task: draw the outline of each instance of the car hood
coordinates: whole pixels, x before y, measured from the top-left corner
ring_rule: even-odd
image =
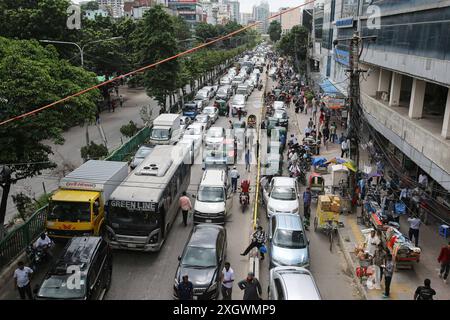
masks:
[[[225,210],[225,202],[204,202],[197,200],[196,199],[194,206],[194,210],[198,211],[202,213],[215,213],[224,212]]]
[[[299,202],[296,200],[279,200],[271,198],[269,198],[268,205],[269,206],[278,211],[285,212],[290,212],[295,209],[299,207]]]
[[[180,265],[178,269],[177,275],[177,279],[180,283],[182,281],[181,276],[187,274],[189,279],[192,283],[194,287],[209,287],[214,280],[215,270],[216,272],[216,267],[208,268],[198,268],[184,267]]]
[[[292,266],[301,266],[309,263],[309,256],[307,247],[300,249],[289,249],[276,246],[272,244],[271,247],[271,259],[275,260],[275,264],[279,265]]]

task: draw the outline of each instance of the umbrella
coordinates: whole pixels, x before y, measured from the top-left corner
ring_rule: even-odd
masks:
[[[343,164],[347,162],[348,160],[342,158],[336,157],[335,157],[331,159],[326,163],[329,164],[327,163],[339,164]]]

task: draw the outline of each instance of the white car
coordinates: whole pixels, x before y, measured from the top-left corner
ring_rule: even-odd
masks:
[[[261,182],[263,197],[263,201],[266,206],[267,216],[269,219],[273,214],[280,213],[290,213],[299,214],[300,199],[299,198],[299,189],[295,178],[285,177],[275,177],[267,184],[267,179],[263,179]]]
[[[202,90],[204,90],[208,92],[208,96],[210,100],[211,99],[214,97],[215,93],[215,86],[206,86],[201,89]]]
[[[207,90],[203,90],[203,89],[198,91],[194,99],[195,102],[199,101],[200,102],[202,107],[206,107],[208,105],[209,101],[209,93]]]
[[[241,94],[236,94],[233,98],[231,105],[232,105],[233,110],[233,114],[237,113],[237,109],[238,111],[239,109],[245,112],[246,96]]]
[[[220,79],[220,85],[231,85],[231,81],[230,77],[226,76]]]
[[[285,104],[283,101],[274,101],[273,106],[274,110],[281,109],[286,109]]]
[[[225,129],[221,127],[211,127],[208,131],[205,137],[205,143],[207,148],[212,149],[216,149],[222,146],[226,133],[225,134]]]
[[[199,123],[195,123],[188,126],[184,133],[183,138],[188,138],[194,140],[195,145],[195,149],[200,148],[201,144],[202,144],[205,133],[205,126]]]
[[[281,267],[277,267],[270,270],[269,283],[269,295],[268,293],[269,300],[322,300],[319,290],[311,273],[311,272],[304,268],[291,266],[283,266]]]
[[[219,116],[219,113],[218,108],[209,106],[210,107],[205,107],[202,112],[204,114],[206,114],[210,116],[212,123],[215,123],[217,120]]]

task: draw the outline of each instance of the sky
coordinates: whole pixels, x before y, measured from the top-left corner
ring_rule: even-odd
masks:
[[[272,12],[276,12],[279,8],[284,7],[294,7],[300,5],[305,1],[301,0],[267,0],[269,4],[271,13]],[[239,0],[240,4],[240,12],[242,12],[251,13],[253,5],[257,5],[262,1],[260,0]]]

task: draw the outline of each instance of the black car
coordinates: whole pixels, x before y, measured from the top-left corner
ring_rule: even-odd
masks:
[[[73,300],[97,300],[102,299],[110,287],[112,275],[112,251],[105,240],[100,237],[75,237],[68,242],[61,255],[56,261],[48,272],[37,290],[36,298],[52,300],[56,299]]]
[[[182,254],[179,258],[179,264],[176,272],[174,284],[174,298],[178,299],[177,287],[183,276],[187,274],[194,287],[194,299],[218,299],[220,291],[220,279],[221,273],[224,267],[227,247],[226,229],[221,226],[209,224],[199,224],[193,228]]]

